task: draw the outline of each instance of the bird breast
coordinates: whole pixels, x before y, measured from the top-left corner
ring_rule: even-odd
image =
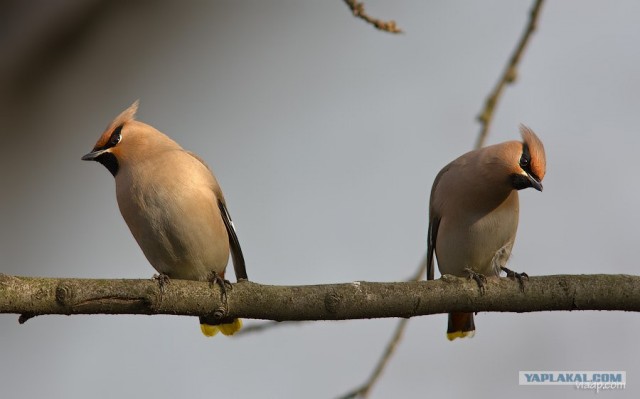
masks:
[[[209,170],[201,163],[184,151],[174,151],[148,158],[134,165],[128,163],[123,166],[116,178],[116,192],[119,207],[123,217],[147,259],[158,272],[165,274],[172,278],[196,280],[206,280],[213,271],[223,276],[229,257],[228,236],[217,203],[217,199],[213,189],[215,181]]]
[[[436,254],[441,274],[450,274],[460,276],[467,276],[466,267],[487,276],[499,275],[500,267],[505,265],[511,253],[517,230],[519,209],[517,191],[512,191],[499,205],[491,209],[484,208],[473,211],[458,212],[454,211],[447,212],[440,221],[436,246]]]

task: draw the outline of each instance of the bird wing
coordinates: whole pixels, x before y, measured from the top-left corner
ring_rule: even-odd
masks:
[[[438,174],[434,180],[431,192],[429,210],[428,244],[427,255],[427,280],[434,280],[434,258],[438,231],[441,217],[434,207],[434,201],[439,182],[444,174],[451,169],[452,165],[457,161],[454,161],[443,168]]]
[[[230,246],[230,250],[234,266],[235,275],[238,280],[248,280],[244,258],[233,222],[227,209],[223,194],[212,172],[211,174],[215,183],[213,189],[216,196],[223,221],[228,234]],[[206,167],[210,172],[211,170],[204,160],[191,151],[185,151],[190,155],[196,159]]]
[[[236,232],[235,227],[225,204],[222,200],[218,199],[218,203],[225,226],[228,233],[231,253],[233,261],[235,274],[238,280],[248,280],[245,262],[238,238]]]
[[[440,221],[440,217],[432,217],[429,222],[428,235],[427,265],[427,280],[434,280],[434,258],[436,243],[437,235]]]

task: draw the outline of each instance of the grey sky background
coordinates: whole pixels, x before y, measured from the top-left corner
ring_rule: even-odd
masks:
[[[399,281],[411,276],[426,249],[428,195],[439,168],[472,147],[479,128],[475,118],[520,35],[532,3],[528,1],[366,1],[369,14],[396,21],[406,33],[398,36],[382,33],[352,16],[341,0],[319,2],[107,1],[71,44],[38,61],[25,82],[0,91],[3,155],[0,159],[0,272],[14,275],[101,278],[147,278],[154,274],[117,210],[113,178],[101,165],[81,162],[109,121],[136,99],[142,100],[137,119],[151,124],[208,161],[220,181],[239,232],[251,280],[272,284],[311,284],[355,281]],[[517,139],[519,122],[535,130],[546,146],[548,165],[543,194],[530,190],[521,193],[521,218],[511,268],[534,275],[593,273],[637,273],[640,192],[637,187],[638,112],[640,105],[640,2],[550,1],[543,8],[539,28],[522,62],[517,83],[508,88],[498,109],[488,143]],[[331,398],[351,389],[366,379],[392,332],[396,320],[307,323],[240,338],[203,338],[195,318],[160,316],[43,316],[18,326],[16,315],[0,315],[0,387],[3,398],[249,397]],[[478,314],[474,339],[446,341],[446,315],[412,319],[403,342],[371,397],[588,397],[571,387],[522,387],[517,384],[518,370],[627,370],[628,389],[606,395],[638,397],[638,315],[620,312],[552,312],[529,314]],[[18,22],[6,29],[1,44],[7,48],[27,37],[10,35],[24,27]],[[48,6],[59,11],[76,3],[59,1]]]

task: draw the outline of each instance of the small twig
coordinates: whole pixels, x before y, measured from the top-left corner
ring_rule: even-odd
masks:
[[[373,386],[381,376],[385,368],[392,357],[396,349],[402,338],[404,332],[408,323],[409,319],[400,319],[396,326],[394,333],[386,347],[369,379],[361,386],[343,395],[338,399],[350,399],[360,397],[367,397]],[[258,332],[263,332],[279,326],[303,323],[301,322],[282,322],[268,321],[270,322],[258,323],[246,326],[235,334],[235,337]],[[413,276],[406,281],[417,281],[421,279],[426,270],[426,256],[421,262]]]
[[[394,333],[387,345],[385,350],[372,374],[364,385],[340,397],[339,399],[351,399],[360,397],[364,398],[368,397],[370,391],[375,383],[380,377],[389,360],[395,351],[401,339],[409,319],[401,319],[397,325]]]
[[[276,327],[280,327],[293,324],[299,325],[305,322],[299,321],[285,321],[281,322],[277,321],[268,321],[266,322],[260,322],[244,326],[243,328],[234,334],[234,338],[235,337],[258,332],[262,332],[272,329]]]
[[[352,12],[354,16],[359,18],[374,26],[376,28],[380,30],[395,34],[402,33],[402,30],[397,27],[395,21],[392,20],[388,21],[384,21],[379,19],[373,18],[366,13],[364,9],[364,5],[362,2],[355,0],[344,0],[345,2]]]
[[[395,332],[388,343],[375,368],[368,380],[361,386],[340,397],[339,399],[351,399],[360,397],[364,398],[368,397],[369,393],[374,385],[381,376],[385,368],[389,362],[402,338],[405,329],[410,319],[400,319],[396,326]],[[426,255],[419,265],[413,276],[406,281],[420,281],[426,271],[427,263]]]
[[[489,131],[496,105],[506,85],[513,83],[517,76],[517,68],[531,36],[536,29],[540,10],[544,0],[536,0],[534,5],[530,13],[530,17],[526,28],[522,35],[516,48],[511,56],[507,65],[501,77],[491,93],[487,98],[485,102],[484,108],[479,115],[478,119],[481,124],[481,128],[476,143],[475,148],[479,148],[483,146]]]

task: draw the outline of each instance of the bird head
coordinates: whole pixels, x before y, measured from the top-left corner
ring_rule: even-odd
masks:
[[[91,152],[88,153],[80,159],[90,161],[97,161],[106,167],[111,173],[115,177],[119,169],[119,156],[124,145],[120,146],[124,136],[130,130],[127,125],[135,121],[135,115],[138,109],[139,101],[135,101],[132,105],[125,110],[113,120],[97,141]]]
[[[516,146],[518,160],[517,165],[510,175],[513,188],[518,190],[532,187],[541,192],[543,188],[542,183],[546,170],[546,159],[544,147],[542,143],[535,133],[527,126],[521,125],[520,128],[523,140],[518,147]]]
[[[135,120],[136,113],[140,101],[136,101],[114,119],[100,137],[91,151],[80,159],[90,161],[97,161],[106,167],[114,177],[123,166],[138,163],[152,156],[154,152],[163,150],[168,148],[172,149],[181,148],[177,143],[151,126]]]

